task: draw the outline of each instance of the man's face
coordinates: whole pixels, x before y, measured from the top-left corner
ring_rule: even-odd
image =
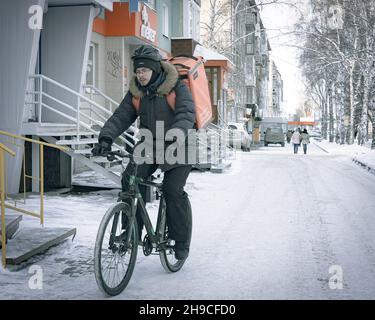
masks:
[[[141,85],[142,86],[146,86],[149,82],[152,76],[152,70],[148,68],[142,67],[141,68],[137,68],[135,73],[138,81]]]

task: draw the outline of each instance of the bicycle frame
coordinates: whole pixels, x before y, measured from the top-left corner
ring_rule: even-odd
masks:
[[[131,201],[131,213],[130,222],[132,226],[136,215],[136,210],[139,205],[141,217],[143,221],[146,231],[151,242],[157,246],[161,243],[163,232],[161,229],[162,210],[166,208],[162,207],[165,206],[165,200],[161,189],[162,185],[158,183],[154,183],[149,181],[145,181],[144,179],[136,177],[136,175],[131,175],[130,180],[129,191],[123,191],[119,193],[119,197],[118,201],[129,203],[126,199]],[[157,191],[160,195],[158,214],[156,229],[154,230],[152,223],[150,219],[143,199],[139,190],[139,185],[142,185],[150,187],[156,187]],[[129,239],[126,239],[126,242],[130,240],[131,231],[127,236]]]

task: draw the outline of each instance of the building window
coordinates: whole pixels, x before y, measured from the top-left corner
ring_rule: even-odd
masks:
[[[250,24],[246,24],[245,27],[246,42],[248,42],[248,44],[251,40],[249,39],[252,31],[251,29],[251,25]]]
[[[246,54],[249,55],[253,55],[254,53],[254,45],[251,43],[247,43],[246,46]]]
[[[245,23],[248,24],[253,24],[252,18],[252,14],[248,11],[246,12]]]
[[[98,68],[98,57],[97,50],[98,52],[97,44],[91,42],[90,46],[88,59],[87,63],[86,80],[86,85],[90,85],[96,87],[98,87],[98,74],[97,76]]]
[[[100,10],[98,17],[104,20],[105,20],[105,9],[101,7]]]
[[[246,24],[250,24],[254,25],[257,24],[257,14],[252,7],[254,6],[249,4],[249,7],[247,7],[245,15],[245,18]]]
[[[254,31],[251,27],[251,25],[247,24],[245,25],[246,39],[246,43],[253,44],[254,44],[255,41],[254,36],[255,38]]]
[[[267,61],[267,55],[264,55],[263,53],[261,60],[262,66],[266,67]]]
[[[254,102],[254,87],[252,86],[246,86],[246,104],[253,104]]]
[[[211,99],[213,105],[217,105],[217,102],[219,98],[218,83],[218,68],[205,68],[206,73],[208,82],[209,82],[209,88]]]
[[[254,24],[257,24],[258,23],[257,18],[257,14],[258,13],[254,12],[252,14],[252,19]]]
[[[156,7],[155,0],[147,0],[145,3],[151,8],[155,10],[156,10]]]
[[[163,4],[162,11],[163,9],[163,35],[167,37],[169,37],[169,9],[167,5]]]
[[[190,0],[189,5],[189,37],[190,37],[199,42],[200,40],[200,8],[196,3],[195,1],[191,0]]]

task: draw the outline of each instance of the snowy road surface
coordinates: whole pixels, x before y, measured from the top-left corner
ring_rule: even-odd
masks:
[[[115,299],[354,299],[375,297],[375,176],[362,170],[345,157],[327,154],[311,143],[308,155],[294,155],[289,144],[284,148],[277,146],[264,147],[249,153],[240,153],[229,171],[223,174],[191,172],[186,186],[193,208],[193,237],[190,256],[183,269],[175,274],[166,274],[157,256],[146,257],[139,251],[135,271],[127,289]],[[96,286],[93,271],[93,247],[99,223],[105,211],[116,199],[117,191],[109,192],[95,192],[84,195],[47,196],[45,201],[46,215],[46,226],[72,226],[78,229],[77,235],[73,242],[68,241],[49,250],[45,255],[35,258],[18,270],[12,269],[0,271],[1,299],[35,298],[50,299],[100,299],[104,297]],[[41,266],[43,273],[43,290],[32,290],[29,286],[29,268],[34,264]],[[342,289],[331,289],[330,279],[342,276]],[[22,225],[30,225],[38,223],[31,218],[24,217]],[[36,209],[38,202],[34,195],[29,201]],[[151,204],[151,210],[156,211],[155,204]]]

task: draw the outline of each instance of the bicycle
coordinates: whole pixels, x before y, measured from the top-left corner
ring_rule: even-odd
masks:
[[[134,167],[134,171],[129,178],[129,189],[119,193],[118,201],[107,210],[100,224],[96,239],[94,254],[94,270],[97,283],[100,289],[106,294],[112,296],[120,294],[127,286],[132,275],[136,261],[138,248],[138,227],[136,219],[136,210],[138,205],[140,208],[141,216],[147,233],[141,243],[145,257],[154,254],[159,255],[162,266],[168,272],[176,272],[180,270],[184,264],[186,260],[177,260],[174,256],[174,241],[168,238],[168,229],[166,221],[166,205],[162,190],[162,183],[158,183],[150,181],[137,177],[137,170],[138,166],[134,160],[133,154],[125,154],[119,151],[107,152],[107,159],[110,161],[116,160],[116,156],[120,158],[128,158],[130,162]],[[159,204],[156,226],[155,231],[154,229],[142,197],[139,191],[139,185],[143,185],[156,188],[156,193]],[[188,201],[190,211],[191,209],[190,202]],[[120,267],[122,272],[118,273]],[[107,266],[105,269],[105,262]]]

